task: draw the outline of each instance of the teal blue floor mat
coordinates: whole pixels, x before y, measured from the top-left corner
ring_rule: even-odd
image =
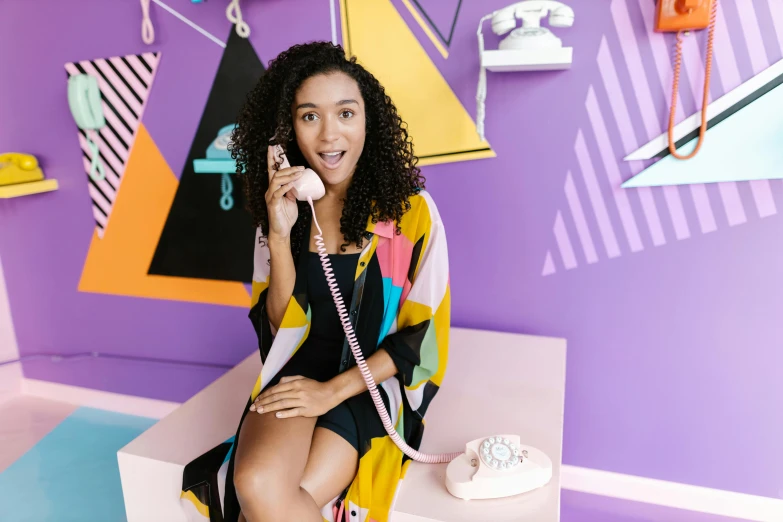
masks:
[[[126,521],[116,452],[155,423],[155,419],[122,414],[90,408],[78,408],[26,453],[8,467],[0,476],[0,521],[19,522],[111,522]]]

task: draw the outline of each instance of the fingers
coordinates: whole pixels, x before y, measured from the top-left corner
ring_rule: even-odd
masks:
[[[302,386],[303,382],[295,382],[307,380],[304,376],[297,375],[293,376],[282,376],[278,384],[267,389],[262,393],[257,396],[250,408],[251,411],[257,411],[261,406],[264,411],[270,411],[267,405],[287,399],[297,399],[300,397],[298,393]]]
[[[287,418],[300,416],[304,415],[304,408],[293,408],[286,410],[277,412],[275,417],[282,418]]]
[[[290,381],[298,380],[297,378],[283,377],[279,384],[268,389],[258,396],[250,407],[250,411],[258,411],[259,413],[278,410],[284,408],[289,408],[295,405],[291,401],[299,402],[300,398],[299,391],[300,383]],[[283,379],[287,379],[284,384]]]
[[[267,158],[267,162],[268,172],[270,183],[275,173],[275,166],[274,149],[274,145],[270,145],[268,147]]]
[[[301,406],[301,401],[300,397],[292,392],[285,393],[275,394],[259,401],[258,399],[251,405],[250,410],[260,413],[266,413]]]
[[[269,197],[282,187],[298,179],[303,175],[304,167],[291,167],[293,168],[283,169],[274,174],[270,180],[267,195]]]
[[[267,195],[267,203],[268,205],[282,198],[294,187],[293,183],[289,183],[284,185],[283,185],[273,192]]]
[[[292,167],[286,168],[276,172],[270,182],[270,187],[274,185],[281,185],[297,179],[303,175],[304,167],[300,166]]]
[[[291,385],[284,385],[292,381],[305,379],[305,377],[297,375],[298,376],[285,376],[281,377],[277,385],[268,388],[263,392],[257,396],[256,401],[262,400],[267,397],[274,394],[286,392],[287,391],[299,389],[299,383]]]
[[[299,389],[299,383],[293,383],[289,384],[288,381],[295,380],[290,377],[282,377],[277,385],[271,387],[266,390],[262,393],[256,398],[256,402],[266,399],[268,397],[278,394],[280,394],[291,391],[295,391]]]
[[[297,170],[304,170],[304,167],[294,166],[296,167],[291,167],[287,161],[283,160],[280,170],[276,169],[275,146],[269,145],[267,153],[267,166],[270,184],[275,176],[278,176],[282,174],[288,174]]]

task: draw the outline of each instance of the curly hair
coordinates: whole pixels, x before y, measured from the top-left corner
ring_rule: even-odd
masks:
[[[355,57],[347,59],[342,47],[328,42],[313,42],[293,46],[270,61],[267,71],[249,94],[232,133],[230,150],[244,181],[244,190],[248,209],[256,226],[260,226],[264,235],[268,235],[269,225],[265,194],[268,188],[267,149],[270,143],[280,144],[291,164],[309,167],[295,140],[291,108],[296,92],[305,80],[316,75],[341,72],[356,80],[365,106],[365,143],[345,199],[339,227],[345,241],[341,247],[342,252],[350,244],[363,245],[368,220],[397,222],[410,208],[409,197],[424,188],[425,179],[421,176],[406,127],[391,99],[377,79],[357,62]],[[309,237],[310,207],[307,202],[298,202],[299,216],[291,232],[291,247],[295,260],[305,236]]]

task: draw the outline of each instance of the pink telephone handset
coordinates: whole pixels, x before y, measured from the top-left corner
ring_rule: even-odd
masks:
[[[318,253],[344,330],[353,354],[387,433],[401,451],[414,460],[426,463],[450,463],[447,468],[446,487],[453,496],[465,499],[496,498],[523,493],[545,485],[552,478],[552,465],[550,459],[538,449],[521,445],[519,435],[503,435],[478,439],[467,443],[465,452],[454,452],[439,454],[424,454],[410,447],[395,430],[371,373],[365,362],[336,281],[315,212],[313,201],[325,196],[325,188],[319,176],[312,169],[305,169],[304,175],[295,182],[292,191],[297,200],[308,201],[312,209],[314,222],[319,233],[315,236]],[[291,166],[278,144],[274,150],[276,160],[285,168]],[[340,520],[342,513],[337,512],[335,520]]]
[[[297,200],[304,201],[321,199],[325,194],[325,188],[320,178],[312,169],[306,168],[302,177],[292,183],[294,187],[291,192]],[[280,145],[275,145],[275,156],[276,160],[281,162],[281,168],[289,168],[290,164],[284,154]]]

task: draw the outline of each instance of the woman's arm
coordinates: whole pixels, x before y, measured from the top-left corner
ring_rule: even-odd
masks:
[[[357,365],[326,382],[321,382],[301,376],[283,376],[277,385],[268,388],[255,399],[249,410],[260,414],[275,412],[277,416],[282,418],[299,416],[312,417],[322,415],[347,399],[368,389]],[[376,383],[381,383],[398,372],[388,353],[383,349],[379,349],[365,361]]]
[[[267,153],[267,166],[269,177],[269,186],[265,195],[269,221],[268,243],[270,254],[270,278],[266,302],[267,315],[274,333],[280,328],[288,303],[292,295],[296,277],[294,264],[291,252],[290,233],[298,217],[298,205],[290,191],[293,187],[293,182],[302,176],[304,166],[286,167],[276,170],[275,146],[269,146]],[[283,160],[283,165],[287,165],[287,161]]]
[[[331,379],[328,383],[333,389],[335,401],[335,405],[340,403],[367,390],[366,384],[358,366],[355,366]],[[372,375],[374,380],[378,385],[393,376],[397,374],[398,371],[392,359],[384,348],[380,348],[365,361]]]
[[[289,237],[283,238],[277,238],[272,233],[268,239],[270,255],[270,278],[266,301],[267,314],[273,331],[277,331],[280,327],[285,311],[293,293],[296,276]]]

